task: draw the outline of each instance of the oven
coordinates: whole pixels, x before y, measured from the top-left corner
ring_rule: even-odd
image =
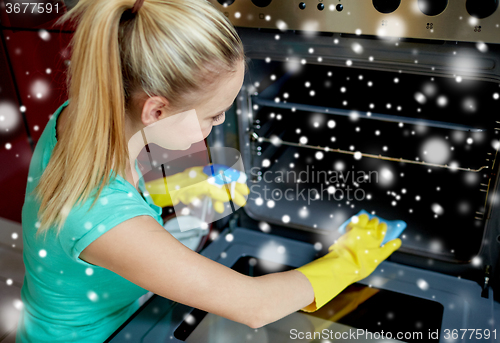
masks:
[[[153,297],[108,341],[175,342],[265,342],[312,341],[292,334],[326,328],[335,335],[324,339],[340,339],[334,334],[355,330],[394,333],[387,342],[437,341],[442,342],[497,341],[500,334],[499,276],[500,216],[498,204],[498,153],[500,134],[500,12],[497,1],[451,0],[375,0],[371,1],[323,0],[216,0],[211,1],[234,23],[245,45],[248,67],[244,85],[224,124],[215,128],[208,140],[209,147],[229,147],[238,150],[248,177],[250,192],[246,206],[214,224],[222,232],[200,253],[240,272],[255,276],[298,267],[322,255],[340,234],[339,226],[362,210],[389,220],[402,220],[408,225],[400,237],[404,245],[365,279],[349,287],[318,312],[307,314],[298,312],[262,328],[255,330],[159,297]],[[355,340],[370,342],[382,339],[364,334]]]

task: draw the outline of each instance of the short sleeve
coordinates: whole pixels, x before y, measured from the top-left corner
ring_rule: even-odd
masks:
[[[148,204],[132,186],[127,187],[118,180],[114,180],[112,183],[104,188],[94,206],[89,210],[94,198],[90,198],[83,204],[72,208],[59,235],[59,241],[65,253],[69,255],[75,261],[86,264],[87,263],[79,258],[80,253],[91,243],[103,234],[107,232],[119,224],[127,220],[138,216],[145,215],[151,216],[158,221],[158,213],[152,208]]]

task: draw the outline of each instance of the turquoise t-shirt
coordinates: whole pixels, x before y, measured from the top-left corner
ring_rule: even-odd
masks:
[[[155,205],[149,195],[144,196],[133,186],[119,175],[105,187],[93,208],[87,212],[94,198],[89,198],[85,203],[72,209],[59,235],[55,235],[55,230],[49,230],[45,241],[42,234],[39,238],[35,236],[38,224],[37,214],[39,209],[39,204],[31,194],[48,163],[56,142],[56,119],[68,102],[67,100],[53,115],[46,126],[37,144],[31,160],[25,199],[22,211],[22,220],[24,251],[23,255],[26,272],[21,293],[23,305],[17,331],[16,342],[97,342],[101,343],[115,331],[139,306],[138,298],[148,291],[106,269],[87,263],[79,258],[80,253],[94,240],[120,223],[137,216],[144,215],[153,216],[162,226],[161,208]],[[138,187],[144,192],[144,181],[142,177]],[[136,167],[140,177],[140,170]]]

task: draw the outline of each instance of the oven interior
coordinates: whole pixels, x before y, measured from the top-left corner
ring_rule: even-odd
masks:
[[[402,219],[408,224],[404,234],[402,251],[451,262],[468,262],[477,256],[482,244],[497,167],[495,163],[498,147],[498,119],[495,112],[500,90],[497,82],[455,75],[439,76],[431,74],[358,68],[347,61],[344,67],[301,62],[296,59],[273,60],[252,58],[248,64],[247,78],[242,94],[241,108],[236,111],[239,124],[240,146],[250,178],[249,186],[251,191],[245,211],[254,219],[306,230],[332,232],[348,219],[363,209],[388,220]]]

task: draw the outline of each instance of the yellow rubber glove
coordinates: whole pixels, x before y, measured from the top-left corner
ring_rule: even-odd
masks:
[[[231,190],[231,184],[220,186],[208,182],[208,175],[203,172],[203,167],[199,166],[186,169],[185,171],[165,178],[161,178],[151,181],[145,183],[146,189],[149,193],[153,201],[157,206],[164,207],[177,205],[179,201],[187,205],[198,199],[200,199],[204,196],[208,196],[214,200],[213,205],[215,210],[219,213],[224,212],[224,203],[232,199],[240,207],[244,206],[246,202],[245,195],[249,194],[249,189],[245,183],[235,182],[233,198],[228,190]]]
[[[401,239],[391,240],[381,247],[387,228],[385,223],[379,224],[378,217],[368,221],[368,216],[363,214],[357,217],[357,222],[350,221],[346,229],[346,233],[339,238],[334,244],[329,247],[329,253],[297,269],[308,278],[314,290],[315,298],[314,302],[301,310],[308,312],[313,312],[320,308],[341,292],[349,285],[363,279],[373,272],[379,264],[401,246]]]

